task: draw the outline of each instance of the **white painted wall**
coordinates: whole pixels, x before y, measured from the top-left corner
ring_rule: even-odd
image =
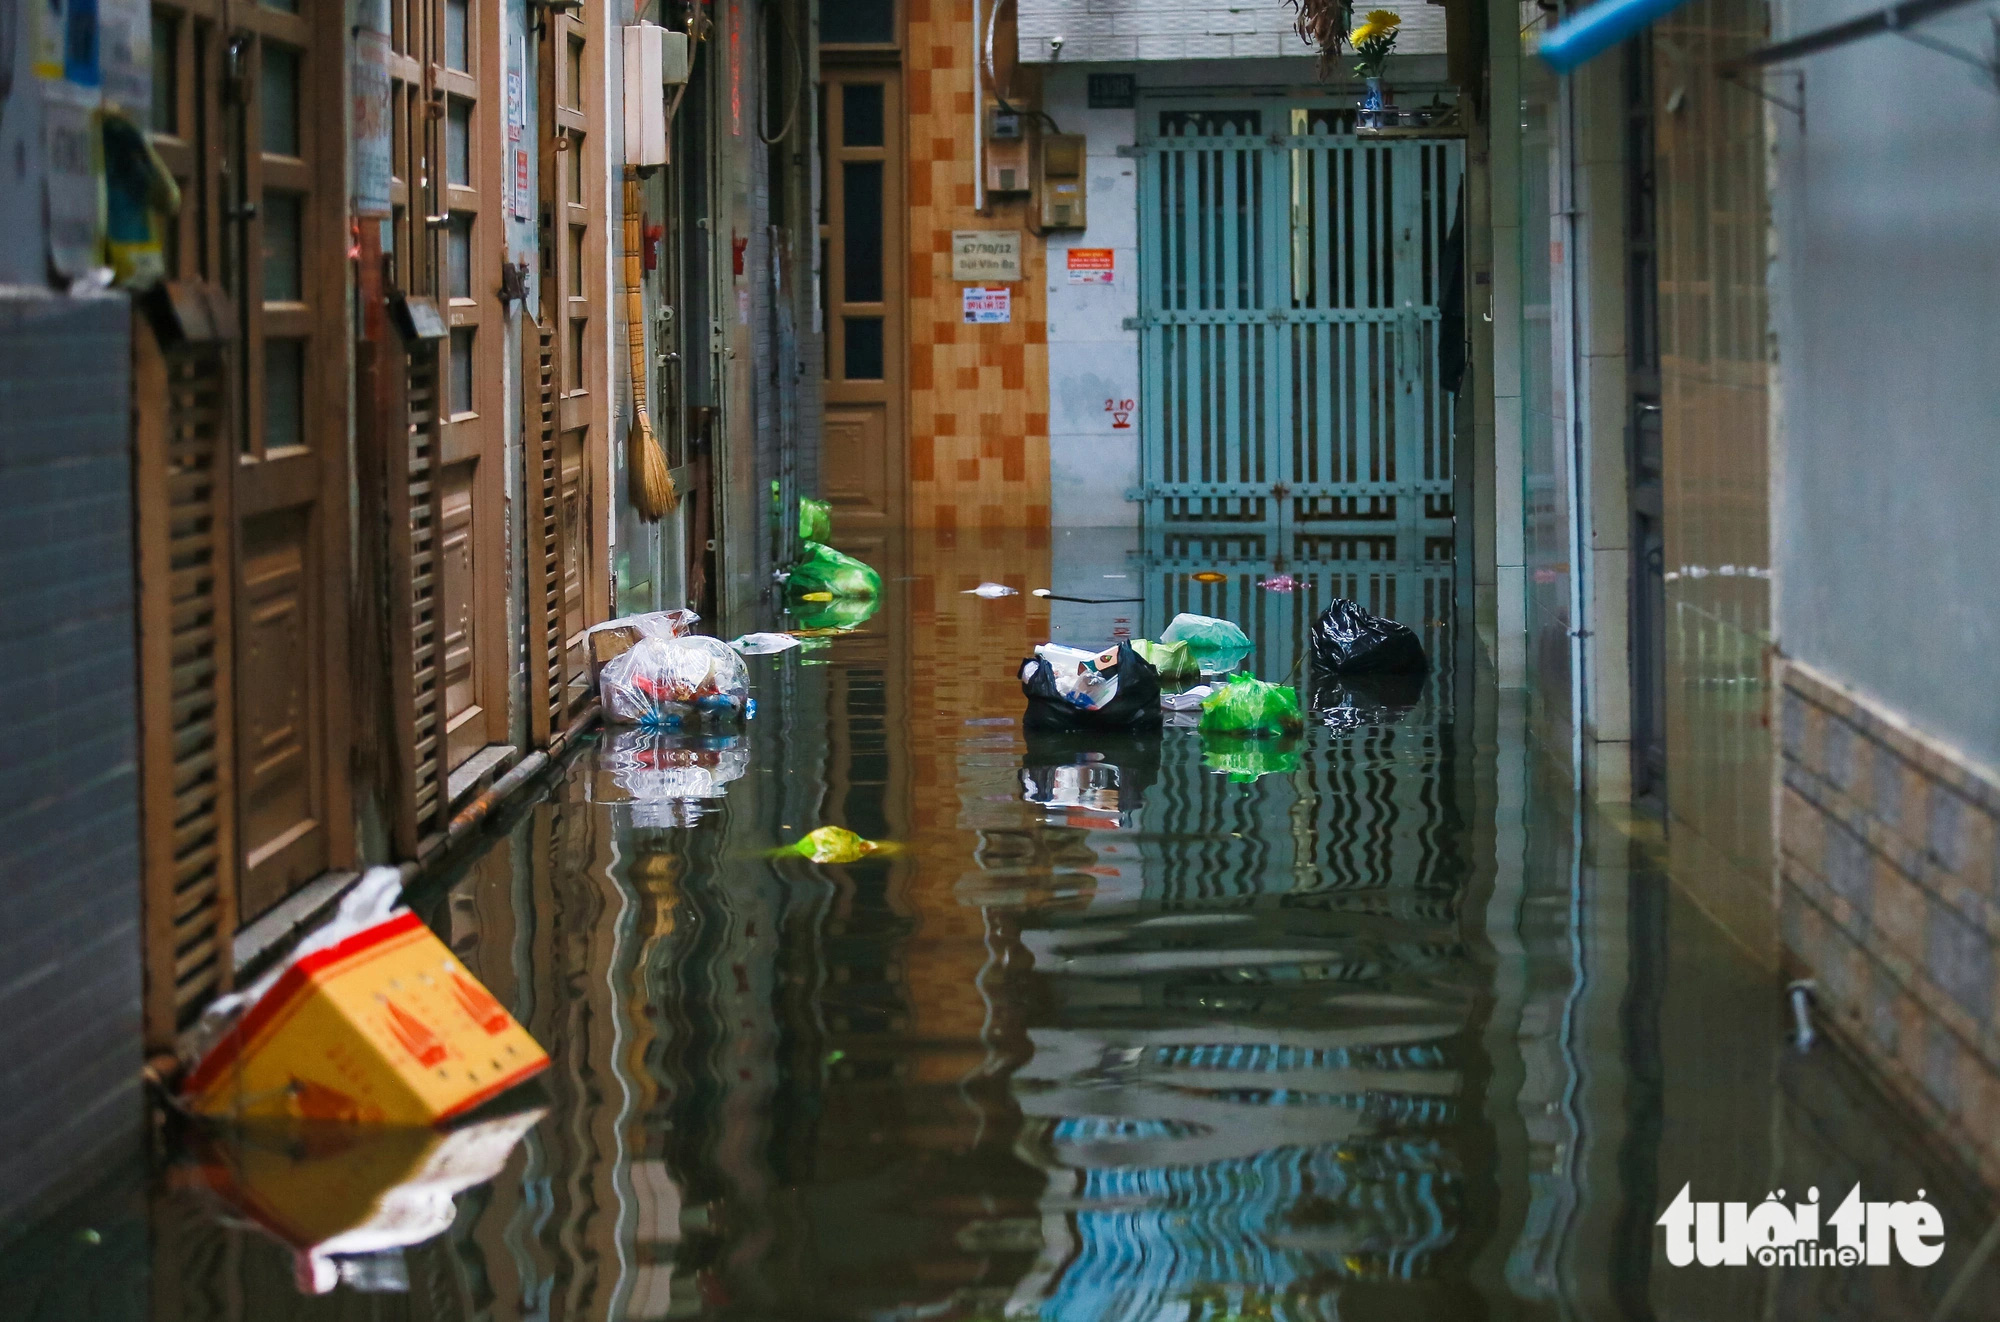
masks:
[[[2000,168],[2000,99],[1978,73],[1929,48],[1881,35],[1810,58],[1803,119],[1775,106],[1765,112],[1775,138],[1773,307],[1782,402],[1774,431],[1772,554],[1775,630],[1784,649],[1989,767],[2000,767],[2000,611],[1994,608],[2000,549],[1994,526],[2000,480],[2000,324],[1992,305],[2000,280],[2000,211],[1993,205]],[[1861,3],[1788,0],[1776,10],[1774,36],[1798,35],[1864,12]],[[1979,53],[1991,49],[1987,6],[1926,22],[1923,34]]]
[[[1295,11],[1281,0],[1018,0],[1019,58],[1024,62],[1062,62],[1263,58],[1301,55],[1309,50],[1294,32]],[[1356,7],[1364,11],[1378,6],[1397,12],[1404,22],[1397,49],[1403,54],[1442,54],[1445,50],[1445,8],[1420,1]],[[1057,36],[1063,40],[1058,52],[1050,43]]]
[[[1136,143],[1136,111],[1086,108],[1086,70],[1079,68],[1051,69],[1044,86],[1044,108],[1065,132],[1081,132],[1087,137],[1087,230],[1050,233],[1047,242],[1049,393],[1052,524],[1059,528],[1137,525],[1140,505],[1126,500],[1126,491],[1138,483],[1139,419],[1135,408],[1120,429],[1106,403],[1139,400],[1138,332],[1123,329],[1123,319],[1138,315],[1137,160],[1117,154],[1120,147]],[[1114,284],[1070,284],[1067,265],[1070,248],[1110,248],[1115,256]]]

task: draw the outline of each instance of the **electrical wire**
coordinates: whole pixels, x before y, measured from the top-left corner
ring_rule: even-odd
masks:
[[[759,106],[759,122],[755,130],[760,142],[767,146],[774,146],[786,139],[795,127],[801,105],[805,99],[807,75],[806,61],[796,33],[787,27],[786,32],[799,75],[783,127],[773,136],[767,136],[763,122],[768,106]],[[782,23],[782,17],[775,6],[766,5],[760,11],[759,21],[760,45],[768,66],[769,25],[774,22]]]

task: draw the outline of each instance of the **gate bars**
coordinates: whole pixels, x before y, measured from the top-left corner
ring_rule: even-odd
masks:
[[[1442,256],[1463,161],[1462,141],[1444,138],[1381,138],[1357,136],[1351,110],[1262,101],[1196,107],[1150,104],[1141,119],[1141,488],[1148,524],[1223,523],[1276,528],[1359,519],[1405,526],[1450,517],[1452,400],[1436,379]]]

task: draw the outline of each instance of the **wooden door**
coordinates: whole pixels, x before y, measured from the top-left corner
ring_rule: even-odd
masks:
[[[229,712],[229,747],[215,750],[231,764],[229,809],[238,921],[249,920],[351,852],[347,738],[347,368],[344,296],[343,22],[337,7],[289,5],[234,6],[190,0],[153,7],[156,70],[153,139],[184,187],[184,205],[166,244],[170,280],[184,292],[205,288],[217,342],[167,346],[165,398],[140,399],[140,412],[164,424],[168,463],[198,417],[214,423],[218,479],[209,515],[228,514],[212,539],[212,554],[227,550],[228,576],[213,583],[216,642],[228,645],[227,687],[213,696]]]
[[[485,746],[506,741],[504,309],[497,295],[504,249],[502,39],[499,11],[464,0],[391,0],[394,161],[391,276],[401,294],[434,304],[447,328],[443,341],[412,340],[409,381],[430,403],[412,434],[412,470],[423,488],[409,504],[421,545],[412,546],[435,573],[409,576],[426,598],[413,604],[411,649],[419,676],[405,739],[423,747],[443,776]]]
[[[436,91],[445,113],[433,120],[433,163],[442,161],[443,202],[430,221],[438,300],[449,328],[444,347],[438,460],[439,655],[447,770],[490,744],[506,743],[505,477],[503,407],[505,318],[496,293],[505,241],[502,184],[504,106],[499,9],[467,0],[429,0],[425,20],[440,57],[433,62]]]
[[[606,267],[608,200],[603,137],[594,121],[602,98],[603,10],[552,13],[544,23],[541,55],[540,126],[543,202],[541,324],[553,347],[554,387],[552,473],[556,491],[550,628],[560,635],[572,682],[566,711],[586,697],[583,632],[609,612],[607,557],[600,542],[603,504],[609,484],[608,415],[612,363],[606,357],[610,291]]]
[[[834,507],[834,526],[842,545],[867,549],[903,523],[906,439],[904,435],[904,227],[901,80],[898,70],[871,64],[828,64],[823,67],[822,283],[825,291],[827,364],[821,468],[823,495]]]

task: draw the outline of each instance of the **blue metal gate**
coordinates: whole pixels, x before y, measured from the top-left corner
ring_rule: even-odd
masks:
[[[1276,532],[1271,554],[1294,554],[1289,533],[1318,524],[1367,519],[1404,527],[1450,517],[1452,400],[1438,385],[1437,358],[1443,255],[1464,160],[1461,140],[1355,134],[1352,109],[1271,101],[1147,104],[1141,111],[1141,489],[1148,527],[1225,523]]]

